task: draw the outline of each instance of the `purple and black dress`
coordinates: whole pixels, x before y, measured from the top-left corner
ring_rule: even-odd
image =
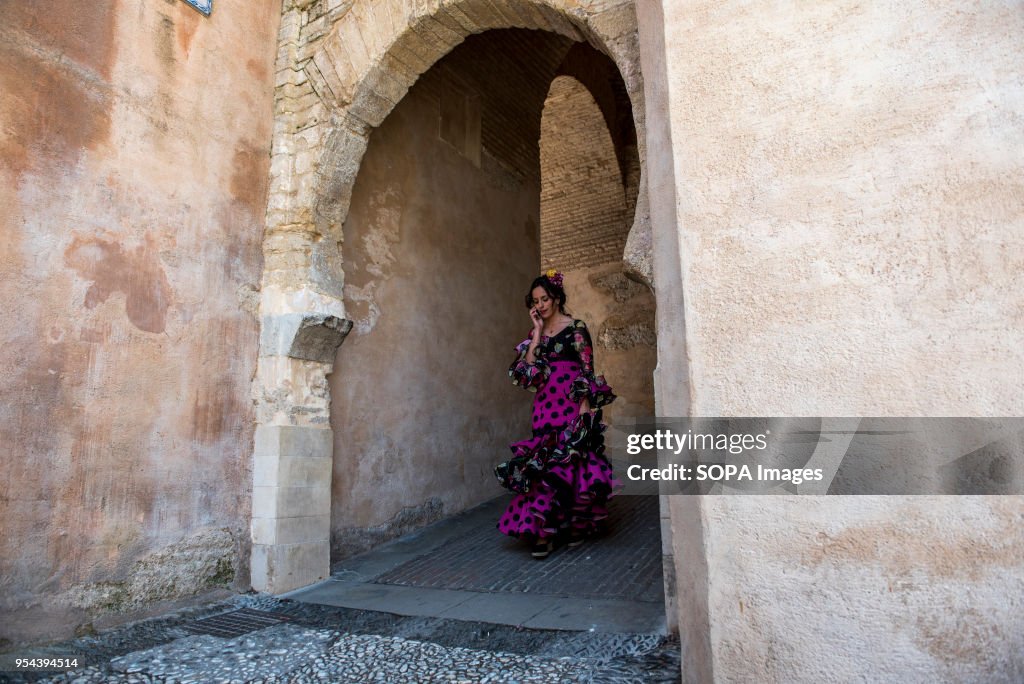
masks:
[[[611,464],[604,454],[603,426],[600,408],[612,402],[615,396],[603,377],[594,375],[592,340],[585,323],[576,319],[552,337],[544,336],[536,348],[534,364],[526,361],[530,337],[516,346],[517,357],[508,370],[512,382],[536,394],[533,404],[532,423],[533,437],[509,445],[514,457],[494,468],[499,483],[516,494],[496,525],[503,534],[535,541],[563,534],[588,536],[596,530],[598,522],[607,516],[607,503],[621,483],[613,476]],[[580,414],[580,403],[585,397],[594,411]]]

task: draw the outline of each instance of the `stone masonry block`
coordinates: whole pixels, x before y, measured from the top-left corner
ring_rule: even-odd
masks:
[[[311,486],[330,481],[333,460],[329,457],[314,457],[305,455],[293,456],[275,456],[258,449],[254,457],[254,486]]]
[[[432,16],[436,14],[446,2],[450,2],[452,0],[409,0],[415,9],[415,14],[423,16]]]
[[[376,90],[368,87],[354,98],[348,113],[352,116],[372,127],[380,125],[397,104]]]
[[[388,70],[385,65],[374,66],[368,73],[364,81],[365,86],[371,89],[380,96],[389,101],[396,106],[408,91],[410,80],[404,80],[402,71],[397,74]]]
[[[375,23],[376,17],[368,6],[369,3],[354,3],[350,12],[342,21],[346,20],[355,22],[361,38],[371,58],[375,60],[387,49],[382,44],[384,37],[380,33]]]
[[[258,425],[254,437],[256,455],[271,458],[333,458],[333,431],[328,429],[302,427],[287,425]]]
[[[329,10],[325,16],[328,18],[329,23],[334,24],[350,10],[354,3],[350,0],[347,0],[347,2]]]
[[[499,25],[501,17],[493,7],[478,0],[479,1],[467,2],[457,7],[457,11],[461,12],[476,28],[476,31],[487,29],[493,26]]]
[[[431,32],[439,40],[441,45],[445,47],[446,52],[463,41],[466,35],[459,27],[454,29],[449,27],[432,16],[421,18],[417,25]]]
[[[364,46],[352,19],[346,16],[336,26],[334,31],[320,43],[316,53],[324,52],[328,55],[335,72],[334,76],[343,86],[345,90],[351,90],[358,81],[361,74],[369,60]]]
[[[570,19],[557,9],[552,8],[545,4],[540,4],[536,7],[545,17],[548,21],[553,31],[559,33],[577,41],[584,41],[585,37],[580,30]]]
[[[252,508],[253,518],[281,518],[329,515],[331,502],[330,493],[330,479],[324,483],[307,487],[278,487],[254,486],[252,496],[253,504]]]
[[[388,13],[391,18],[393,31],[392,37],[396,37],[406,30],[408,26],[409,20],[412,15],[411,3],[406,0],[382,0],[382,4],[386,4]]]
[[[509,27],[514,26],[518,23],[518,18],[512,10],[501,0],[483,0],[482,4],[491,8],[491,13],[494,18],[492,20],[492,26],[501,27]]]
[[[468,0],[470,1],[459,3],[453,3],[453,8],[457,8],[461,12],[477,26],[477,31],[486,30],[499,25],[502,20],[500,16],[490,3],[485,0]]]
[[[510,17],[512,26],[534,29],[538,28],[537,23],[531,14],[525,10],[525,5],[530,4],[517,0],[492,0],[493,3],[500,6],[502,13]]]
[[[329,30],[329,26],[326,17],[321,16],[316,19],[309,22],[302,28],[300,38],[305,42],[310,42],[319,38]]]
[[[537,8],[537,4],[533,2],[520,2],[517,8],[520,14],[524,15],[530,29],[539,29],[542,31],[551,31],[551,24],[546,16]]]
[[[591,15],[588,22],[595,32],[606,41],[611,42],[633,34],[637,31],[637,21],[635,8],[632,3],[625,3],[601,12]]]
[[[465,15],[453,10],[455,8],[449,7],[445,7],[433,17],[435,21],[442,25],[449,31],[464,37],[474,32],[475,28]],[[458,20],[460,15],[463,21]]]
[[[407,91],[413,82],[414,83],[420,74],[407,64],[398,59],[391,51],[383,56],[380,64],[377,68],[387,73],[389,77],[393,82],[401,84],[403,88]]]
[[[431,66],[441,57],[447,53],[452,46],[447,43],[427,26],[428,22],[422,18],[418,17],[410,23],[410,30],[403,34],[400,42],[425,63]]]
[[[524,16],[531,26],[543,30],[549,30],[549,24],[546,16],[541,13],[537,6],[539,4],[533,0],[507,0],[521,16]]]
[[[370,4],[370,12],[375,29],[379,32],[377,42],[386,48],[388,44],[392,41],[395,35],[395,26],[389,10],[389,5],[385,2],[375,2]]]
[[[328,314],[292,313],[264,317],[261,333],[260,356],[281,356],[324,363],[333,363],[337,350],[352,327],[352,321]]]
[[[373,56],[361,33],[354,15],[348,14],[339,21],[336,27],[333,39],[328,47],[333,52],[332,56],[340,63],[340,59],[347,57],[352,66],[351,77],[356,82],[373,62]]]
[[[301,13],[295,10],[286,12],[282,16],[278,34],[279,38],[279,44],[294,44],[298,42],[300,36],[301,26]]]
[[[351,85],[347,86],[339,77],[336,66],[326,50],[318,50],[304,68],[307,77],[315,91],[323,100],[343,105],[347,103],[351,96]]]
[[[276,544],[288,544],[318,542],[330,539],[330,515],[328,515],[285,518],[253,518],[251,522],[252,543],[257,544],[269,545]]]
[[[410,72],[418,75],[424,73],[432,66],[432,62],[428,62],[425,57],[411,49],[409,42],[405,37],[413,32],[407,26],[401,38],[400,38],[393,43],[389,51],[390,55],[405,65]]]
[[[327,577],[330,573],[330,545],[328,540],[315,542],[271,545],[254,544],[252,549],[251,576],[253,589],[273,594],[280,594],[311,584]]]

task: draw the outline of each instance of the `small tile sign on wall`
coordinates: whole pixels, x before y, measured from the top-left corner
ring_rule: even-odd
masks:
[[[212,9],[212,4],[213,0],[183,0],[207,16],[211,15]]]

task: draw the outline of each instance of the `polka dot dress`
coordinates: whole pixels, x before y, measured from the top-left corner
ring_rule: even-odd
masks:
[[[508,371],[514,383],[536,392],[533,404],[532,421],[533,437],[510,444],[514,457],[494,470],[501,485],[517,493],[496,524],[501,533],[534,541],[572,531],[585,536],[594,532],[599,522],[607,516],[607,503],[620,485],[604,452],[600,407],[609,404],[615,397],[602,377],[593,375],[593,354],[590,336],[583,321],[575,321],[553,337],[545,337],[537,348],[535,364],[525,362],[529,339],[517,346],[518,356]],[[580,414],[580,403],[585,397],[597,412]]]

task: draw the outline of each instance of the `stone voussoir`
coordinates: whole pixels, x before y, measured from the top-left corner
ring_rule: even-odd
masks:
[[[371,61],[375,60],[383,51],[382,43],[387,34],[382,34],[376,23],[376,16],[371,10],[371,6],[363,2],[358,2],[353,4],[349,13],[341,21],[348,21],[354,24],[357,29]]]
[[[519,11],[528,15],[537,29],[548,31],[553,31],[551,24],[547,17],[542,13],[534,2],[519,2]]]
[[[347,89],[344,83],[338,76],[337,69],[334,64],[326,49],[321,49],[314,53],[304,69],[313,89],[324,103],[336,106],[345,106],[351,97],[351,90]]]
[[[386,49],[387,44],[391,36],[395,35],[395,23],[391,13],[389,3],[382,1],[370,3],[369,8],[374,30],[378,35],[377,40],[379,47],[382,51]]]
[[[479,31],[480,27],[473,21],[455,5],[445,5],[435,14],[435,19],[453,31],[465,35],[469,35]]]
[[[470,21],[478,27],[477,31],[484,31],[501,25],[502,20],[502,15],[491,5],[482,0],[470,0],[457,6],[457,10],[467,17]]]
[[[375,57],[368,39],[364,37],[356,15],[349,13],[340,19],[334,27],[329,41],[334,57],[340,58],[343,54],[351,65],[351,78],[359,79],[373,61]]]

